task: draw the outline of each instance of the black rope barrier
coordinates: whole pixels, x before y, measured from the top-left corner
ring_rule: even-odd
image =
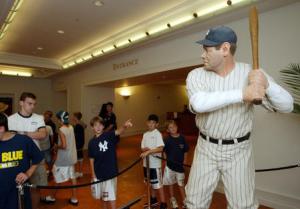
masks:
[[[300,163],[298,164],[296,164],[288,166],[278,167],[274,168],[262,169],[256,169],[255,172],[263,172],[274,171],[283,170],[295,168],[300,167]],[[172,161],[162,157],[156,156],[155,157],[157,158],[165,161],[170,162],[174,164],[181,165],[185,167],[191,168],[191,165],[185,164],[178,162]]]
[[[141,158],[136,159],[131,165],[119,172],[115,175],[111,177],[88,183],[79,184],[75,185],[55,186],[49,186],[35,185],[27,183],[24,184],[24,186],[33,188],[42,189],[70,189],[83,187],[88,186],[95,184],[97,184],[114,178],[121,175],[130,169],[141,161]]]

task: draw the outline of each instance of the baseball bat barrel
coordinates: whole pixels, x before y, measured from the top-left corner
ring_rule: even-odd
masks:
[[[249,21],[249,25],[251,41],[252,52],[253,70],[257,70],[259,69],[259,65],[258,46],[258,19],[257,10],[255,6],[253,6],[250,10]],[[263,102],[262,101],[261,99],[254,99],[252,104],[259,105]]]

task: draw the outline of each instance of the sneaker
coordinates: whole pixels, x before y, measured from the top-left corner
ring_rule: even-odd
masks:
[[[160,209],[167,209],[167,204],[162,202],[160,205]]]
[[[171,197],[170,200],[170,204],[172,209],[178,209],[178,205],[175,197]]]
[[[71,198],[69,200],[69,204],[76,206],[80,203],[79,202],[77,199]]]
[[[40,201],[47,204],[54,204],[56,201],[56,199],[50,196],[47,196],[40,198]]]
[[[75,172],[75,176],[76,178],[80,178],[83,177],[83,173],[79,172]]]
[[[156,198],[152,198],[151,196],[150,203],[151,205],[150,206],[151,208],[154,207],[158,206],[159,204]],[[145,203],[144,206],[144,208],[147,208],[148,207],[148,203]]]

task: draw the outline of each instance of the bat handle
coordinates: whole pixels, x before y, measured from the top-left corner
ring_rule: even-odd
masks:
[[[261,105],[262,104],[262,100],[260,99],[255,99],[251,102],[255,105]]]

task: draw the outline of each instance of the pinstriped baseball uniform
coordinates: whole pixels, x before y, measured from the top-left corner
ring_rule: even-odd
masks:
[[[252,149],[252,142],[248,140],[238,143],[236,139],[244,136],[252,130],[253,112],[253,105],[249,104],[243,103],[243,99],[242,90],[248,85],[248,74],[251,68],[250,65],[242,63],[235,63],[235,68],[226,76],[222,77],[213,72],[198,68],[189,73],[187,80],[187,88],[191,110],[196,112],[196,123],[201,133],[212,138],[219,139],[219,144],[215,144],[199,136],[187,186],[186,185],[187,205],[189,209],[204,209],[209,208],[213,192],[217,185],[219,178],[223,181],[228,204],[228,208],[241,209],[254,209],[258,208],[258,203],[255,197],[254,191],[255,187],[255,178],[254,163]],[[290,112],[293,100],[289,94],[272,80],[268,75],[269,87],[266,92],[268,100],[265,104],[270,106],[276,110],[283,112]],[[228,145],[220,144],[221,140],[231,140],[234,139],[235,143]]]

